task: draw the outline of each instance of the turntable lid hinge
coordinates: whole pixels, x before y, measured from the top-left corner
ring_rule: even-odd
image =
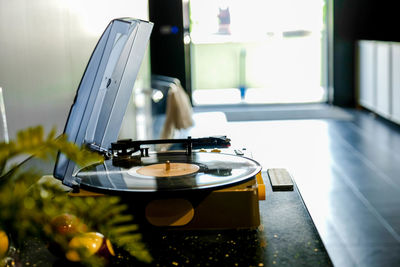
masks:
[[[73,183],[72,186],[72,192],[75,193],[79,193],[80,191],[80,184],[78,183]]]
[[[110,158],[111,154],[111,151],[108,149],[100,146],[94,143],[89,143],[91,144],[88,144],[89,149],[93,151],[97,152],[103,155],[107,158]]]
[[[73,178],[68,181],[63,180],[63,184],[71,188],[72,188],[72,192],[77,193],[81,190],[80,189],[81,179],[79,178],[74,175],[71,177]]]

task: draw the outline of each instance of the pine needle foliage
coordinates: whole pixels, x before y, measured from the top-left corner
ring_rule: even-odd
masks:
[[[63,153],[71,160],[80,166],[86,166],[104,160],[101,156],[67,141],[67,136],[55,137],[55,129],[45,136],[43,128],[39,126],[19,132],[15,141],[7,143],[0,143],[0,228],[9,234],[17,246],[22,246],[23,242],[31,237],[40,238],[46,242],[56,242],[63,252],[68,250],[68,243],[71,237],[57,232],[52,224],[52,219],[61,214],[73,214],[87,227],[87,231],[101,232],[114,246],[125,250],[138,259],[145,262],[151,262],[152,258],[141,241],[141,236],[138,230],[138,226],[134,223],[132,215],[126,214],[127,206],[121,203],[118,197],[103,196],[97,197],[70,197],[65,190],[56,183],[49,181],[40,182],[43,174],[33,169],[24,170],[20,168],[21,164],[14,164],[8,167],[8,161],[21,155],[25,155],[43,160],[54,159],[57,152]],[[96,256],[81,257],[83,265],[98,266],[106,263],[102,259]],[[85,256],[85,249],[77,251]]]

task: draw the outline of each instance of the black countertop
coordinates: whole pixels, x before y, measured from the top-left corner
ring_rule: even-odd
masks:
[[[148,241],[152,255],[155,259],[152,266],[278,266],[331,266],[332,264],[318,233],[296,187],[291,191],[277,191],[273,192],[267,179],[268,175],[264,172],[263,176],[266,183],[267,191],[266,200],[260,202],[261,226],[256,230],[195,231],[180,231],[158,232],[148,236]]]
[[[116,266],[275,266],[331,266],[332,264],[318,233],[295,185],[293,191],[279,191],[273,192],[266,173],[263,173],[267,191],[266,200],[260,202],[261,226],[256,230],[191,231],[176,230],[148,231],[143,232],[143,240],[147,245],[154,260],[151,264],[144,264],[127,255],[120,255],[112,259],[109,265]],[[39,241],[38,244],[31,244],[34,248],[21,255],[22,263],[37,266],[68,266],[72,264],[55,258]]]

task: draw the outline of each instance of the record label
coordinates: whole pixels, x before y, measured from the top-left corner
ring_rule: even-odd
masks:
[[[166,163],[154,164],[138,168],[136,171],[137,173],[145,176],[160,177],[164,177],[181,176],[191,174],[193,174],[199,170],[200,168],[198,165],[186,163],[170,163],[168,160]],[[131,169],[128,173],[132,174]]]

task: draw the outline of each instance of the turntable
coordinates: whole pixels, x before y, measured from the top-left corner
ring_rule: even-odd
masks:
[[[101,37],[91,57],[81,81],[64,130],[70,141],[80,145],[84,145],[104,156],[105,162],[80,169],[63,155],[59,153],[54,171],[54,177],[73,189],[71,195],[76,197],[118,195],[129,205],[136,218],[150,227],[164,227],[182,229],[211,229],[256,228],[260,225],[259,200],[265,198],[265,190],[261,174],[261,165],[250,158],[230,151],[230,140],[225,136],[160,140],[117,140],[120,128],[153,25],[149,22],[133,19],[126,18],[112,20]],[[163,152],[151,151],[150,146],[164,143],[179,144],[183,149]]]

